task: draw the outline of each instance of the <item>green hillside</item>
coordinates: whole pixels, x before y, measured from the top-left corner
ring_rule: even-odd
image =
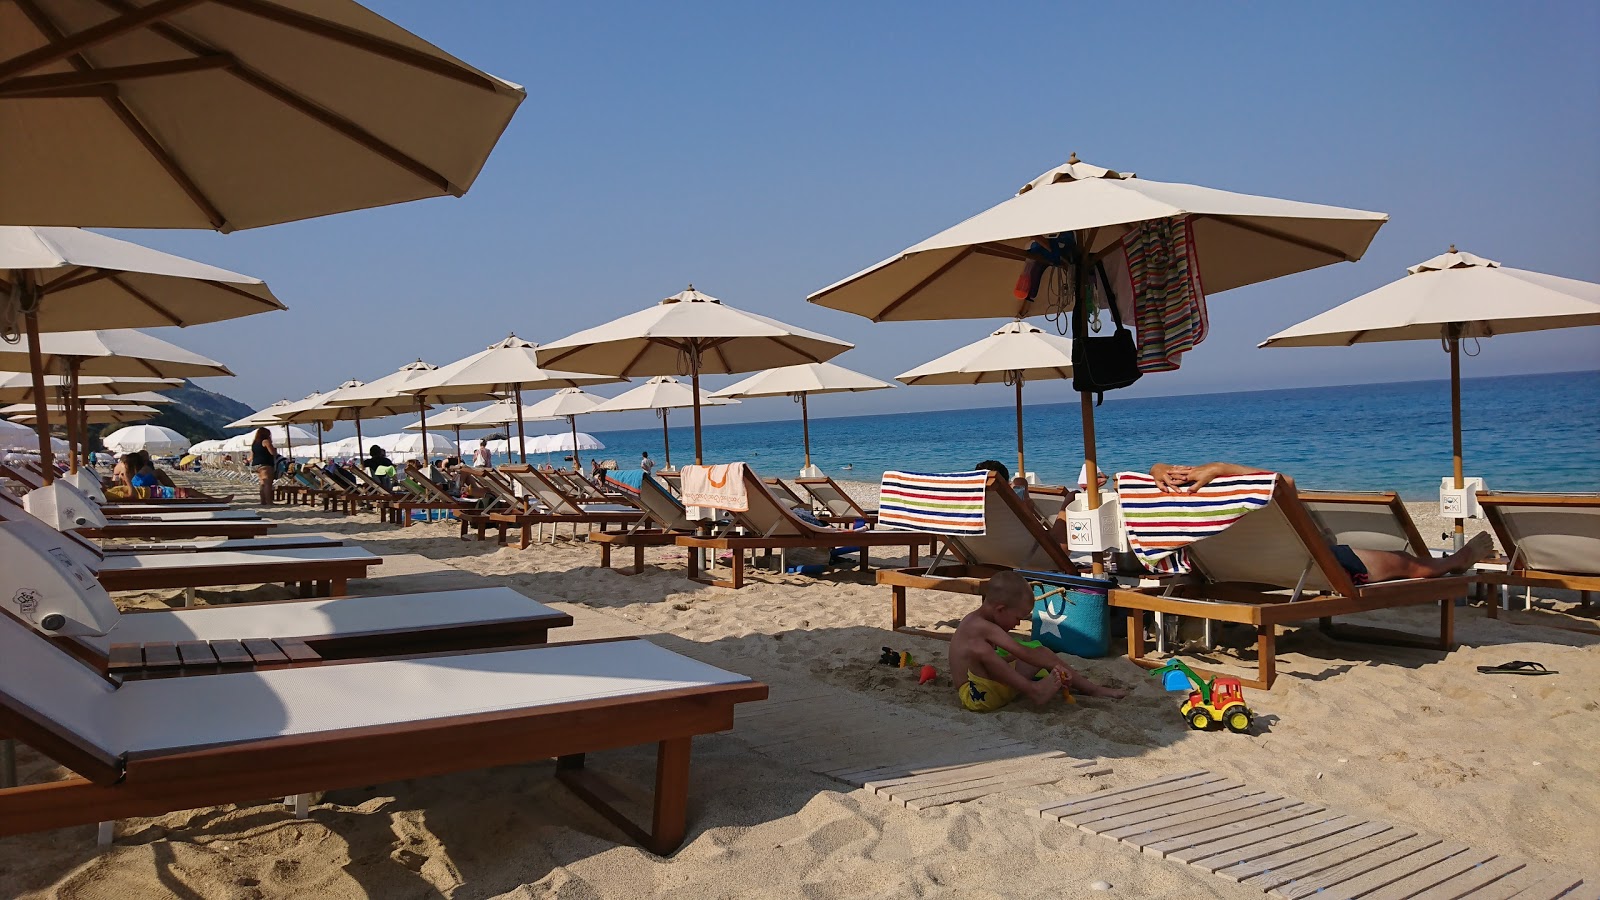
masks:
[[[172,399],[172,403],[158,406],[159,414],[145,423],[165,427],[182,434],[192,442],[224,438],[233,433],[224,428],[227,424],[251,414],[255,409],[225,395],[204,389],[186,380],[181,387],[161,393]],[[89,430],[89,445],[91,449],[99,447],[101,434],[121,428],[119,424],[92,425]]]

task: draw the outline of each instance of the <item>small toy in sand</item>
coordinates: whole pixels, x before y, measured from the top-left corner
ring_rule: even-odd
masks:
[[[937,672],[934,666],[930,665],[922,665],[919,675],[919,685],[935,680],[937,676]]]
[[[1190,690],[1189,696],[1180,707],[1180,713],[1194,730],[1207,730],[1219,723],[1235,733],[1249,733],[1254,716],[1242,699],[1242,686],[1238,677],[1218,676],[1206,680],[1180,660],[1174,657],[1165,664],[1149,673],[1153,677],[1161,677],[1165,690],[1174,691]]]
[[[894,666],[900,668],[906,668],[916,665],[909,651],[896,651],[888,647],[883,647],[879,661],[880,665]]]

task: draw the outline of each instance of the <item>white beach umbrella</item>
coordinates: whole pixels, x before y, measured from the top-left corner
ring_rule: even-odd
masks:
[[[457,445],[445,436],[437,433],[402,433],[395,436],[386,449],[391,456],[398,460],[417,459],[426,459],[437,456],[457,456]]]
[[[523,391],[547,390],[616,382],[626,380],[613,376],[547,370],[538,365],[536,357],[537,345],[513,334],[482,351],[438,369],[428,376],[415,379],[405,390],[430,400],[468,402],[509,394],[514,398],[520,410]],[[517,418],[519,442],[524,437],[524,420]]]
[[[852,276],[811,295],[808,301],[880,321],[976,318],[1020,318],[1059,311],[1048,298],[1019,300],[1014,292],[1032,243],[1054,237],[1073,248],[1079,270],[1119,249],[1132,227],[1145,222],[1182,220],[1190,225],[1201,282],[1208,295],[1360,257],[1387,218],[1386,214],[1242,194],[1191,185],[1150,181],[1078,161],[1076,156],[1027,183],[1013,197]],[[1097,472],[1091,395],[1079,397],[1084,427],[1085,472]],[[1090,477],[1086,499],[1089,510],[1101,505],[1096,480]]]
[[[832,363],[809,363],[765,370],[714,393],[718,398],[748,398],[789,396],[800,404],[802,412],[804,458],[803,477],[821,473],[811,465],[809,432],[808,399],[811,394],[870,391],[895,387],[890,384]]]
[[[168,405],[175,402],[172,398],[155,392],[143,391],[139,392],[98,395],[91,397],[92,402],[112,404],[140,404],[150,406]]]
[[[37,454],[39,449],[38,433],[35,429],[26,425],[0,418],[0,451],[10,451]],[[65,443],[52,437],[50,441],[64,451],[66,447]]]
[[[1456,490],[1464,488],[1460,391],[1460,341],[1502,334],[1584,326],[1600,325],[1600,284],[1500,266],[1498,262],[1459,251],[1452,245],[1448,252],[1409,268],[1406,276],[1271,336],[1260,347],[1348,346],[1359,343],[1417,340],[1439,340],[1450,357],[1452,420],[1453,483]],[[1455,520],[1457,547],[1464,540],[1464,521]]]
[[[157,456],[177,455],[191,449],[191,442],[180,433],[164,427],[149,425],[136,425],[120,429],[104,437],[101,442],[108,449],[118,453],[127,453],[143,450]]]
[[[899,375],[896,379],[910,385],[937,385],[1002,383],[1014,386],[1017,436],[1017,474],[1026,473],[1024,446],[1022,388],[1028,380],[1067,379],[1072,378],[1072,340],[1021,321],[1002,326],[988,336]]]
[[[426,433],[426,411],[429,407],[423,398],[410,392],[408,388],[428,377],[439,368],[418,358],[415,362],[407,364],[396,371],[373,381],[339,390],[316,402],[325,409],[349,409],[352,416],[385,416],[404,411],[415,411],[422,418],[422,433]]]
[[[287,399],[280,399],[272,404],[224,426],[228,430],[248,428],[254,428],[281,424],[278,414],[290,407],[294,402]]]
[[[326,431],[337,421],[352,421],[355,425],[358,444],[362,435],[362,422],[416,410],[415,400],[408,395],[396,395],[388,399],[365,400],[359,405],[344,406],[336,405],[341,398],[346,397],[365,387],[365,383],[358,380],[347,380],[331,391],[314,394],[276,411],[274,420],[283,422],[311,424]]]
[[[690,287],[644,310],[538,348],[537,357],[541,365],[624,376],[687,375],[695,392],[694,419],[697,464],[703,460],[703,448],[698,397],[701,374],[738,374],[775,366],[827,361],[854,346],[848,343],[728,306]]]
[[[0,222],[235,230],[436,196],[460,196],[469,188],[526,92],[475,68],[350,0],[247,0],[164,0],[160,2],[86,4],[63,0],[0,4],[0,134]]]
[[[654,410],[662,422],[664,447],[664,471],[671,471],[670,440],[668,429],[668,416],[671,409],[691,407],[696,404],[697,397],[692,388],[670,376],[657,376],[649,379],[646,383],[607,400],[592,409],[593,413]],[[702,389],[697,393],[700,407],[738,404],[738,400],[717,397]]]
[[[573,435],[566,449],[573,454],[574,469],[578,470],[580,466],[577,450],[584,449],[577,438],[576,417],[592,411],[603,402],[604,398],[586,392],[578,388],[564,388],[547,398],[522,410],[523,419],[532,420],[566,418]]]
[[[453,406],[435,415],[429,424],[437,428],[453,428],[457,447],[462,447],[461,431],[463,427],[472,430],[493,428],[497,426],[490,424],[477,424],[469,421],[475,411],[461,406]],[[407,431],[421,431],[425,424],[420,420],[403,427]],[[463,449],[464,454],[472,451]]]

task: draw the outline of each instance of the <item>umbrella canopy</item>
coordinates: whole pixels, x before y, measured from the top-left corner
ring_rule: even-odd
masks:
[[[83,4],[69,0],[31,0],[0,6],[0,118],[0,222],[235,230],[436,196],[461,195],[469,188],[526,92],[467,64],[352,1],[218,0]]]
[[[296,446],[309,447],[316,439],[316,435],[304,428],[294,425],[272,424],[255,426],[267,428],[274,446],[283,452],[288,453]],[[253,442],[254,430],[228,439],[223,443],[227,450],[248,450]],[[230,424],[229,428],[237,427]]]
[[[77,385],[78,396],[98,396],[136,391],[156,391],[172,389],[182,385],[182,379],[165,379],[130,377],[80,376]],[[0,375],[0,403],[13,403],[34,400],[31,374],[22,372]],[[47,397],[55,397],[69,392],[69,378],[59,375],[45,375],[44,388]]]
[[[482,426],[495,427],[517,421],[521,407],[514,398],[506,398],[472,412],[462,420],[462,427],[477,427]]]
[[[127,453],[143,450],[157,456],[175,455],[191,449],[191,442],[180,433],[163,427],[150,425],[137,425],[120,429],[104,437],[102,443],[108,449],[118,453]]]
[[[740,374],[773,366],[827,361],[854,345],[730,307],[691,286],[647,309],[537,348],[537,358],[542,365],[625,376],[688,375],[697,393],[701,374]],[[694,410],[697,464],[703,457],[698,397],[696,392]]]
[[[1453,244],[1448,252],[1407,269],[1406,276],[1269,337],[1260,347],[1348,346],[1358,343],[1416,340],[1440,340],[1450,356],[1452,407],[1453,481],[1456,490],[1464,488],[1460,391],[1460,342],[1466,338],[1600,324],[1600,285],[1541,273],[1504,267],[1495,261],[1457,251]],[[1464,520],[1455,519],[1457,548],[1464,541]]]
[[[12,451],[30,453],[37,453],[39,448],[38,435],[35,429],[0,418],[0,451]],[[64,452],[66,448],[65,443],[51,437],[51,442]]]
[[[292,406],[294,402],[286,399],[280,399],[272,404],[247,416],[223,426],[228,429],[238,429],[263,427],[281,424],[279,414]]]
[[[332,404],[366,386],[360,380],[348,380],[331,391],[312,395],[277,411],[274,421],[312,423],[326,431],[335,421],[353,421],[357,432],[356,439],[360,444],[362,420],[381,418],[417,409],[415,402],[409,395],[397,395],[387,400],[369,400],[358,406],[341,406]]]
[[[564,388],[551,396],[522,410],[520,422],[526,419],[566,418],[572,431],[571,442],[566,449],[573,454],[574,469],[579,468],[580,461],[577,453],[577,449],[584,449],[577,437],[576,417],[592,411],[603,402],[604,398],[586,392],[578,388]],[[553,448],[544,452],[554,452]]]
[[[475,425],[467,421],[476,411],[460,406],[453,406],[433,416],[430,424],[436,427],[473,428],[489,428],[493,425]],[[403,430],[414,431],[423,428],[420,421],[406,425]]]
[[[159,414],[158,410],[152,407],[136,404],[125,404],[115,405],[90,403],[81,404],[74,409],[81,414],[75,417],[78,421],[93,424],[136,422],[147,420]],[[0,409],[0,414],[11,416],[14,420],[27,422],[38,427],[38,406],[34,404],[18,404]],[[64,415],[67,407],[57,404],[50,404],[46,408],[50,414],[60,417]]]
[[[457,445],[447,438],[437,433],[401,433],[390,436],[385,449],[393,458],[403,461],[409,459],[457,455]]]
[[[532,448],[535,452],[550,453],[571,453],[575,450],[588,451],[605,449],[605,444],[590,434],[582,432],[566,433],[568,432],[536,436]]]
[[[1027,380],[1068,379],[1072,378],[1072,340],[1020,321],[1007,324],[986,337],[897,376],[898,380],[910,385],[936,385],[1002,383],[1014,386],[1017,429],[1017,474],[1026,474],[1023,426],[1022,387]]]
[[[712,406],[738,404],[738,400],[717,397],[701,389],[697,394],[691,387],[670,376],[655,376],[644,384],[605,401],[591,410],[591,413],[654,410],[662,422],[664,449],[664,471],[671,471],[670,440],[668,429],[668,416],[671,409],[695,406],[697,398],[700,406]]]
[[[537,365],[536,345],[513,334],[483,351],[441,368],[426,377],[416,379],[406,390],[411,393],[436,400],[469,402],[511,393],[520,408],[522,391],[554,389],[615,382],[626,380],[613,376],[546,370]],[[524,440],[523,419],[517,418],[519,443]]]
[[[419,359],[388,375],[370,382],[342,389],[315,402],[325,408],[341,408],[351,410],[349,415],[357,420],[358,435],[360,418],[388,416],[403,411],[416,411],[422,418],[422,430],[426,434],[426,404],[422,397],[412,394],[406,389],[436,371],[438,367]]]
[[[893,385],[831,363],[809,363],[766,370],[714,393],[718,398],[790,396],[800,403],[802,412],[804,458],[803,477],[821,473],[811,465],[807,395],[819,393],[856,392],[891,388]]]
[[[1334,263],[1361,258],[1387,214],[1250,195],[1185,184],[1158,182],[1080,162],[1075,158],[1025,184],[1015,196],[809,297],[810,302],[867,317],[874,321],[1022,317],[1043,313],[1042,303],[1017,300],[1012,291],[1029,243],[1039,236],[1067,233],[1083,234],[1085,251],[1095,257],[1118,245],[1134,223],[1186,217],[1192,225],[1202,282],[1211,294]]]
[[[1004,317],[1020,318],[1053,312],[1050,302],[1019,300],[1014,292],[1032,242],[1054,235],[1068,236],[1086,263],[1116,252],[1134,224],[1184,219],[1191,227],[1199,278],[1209,295],[1337,262],[1358,260],[1387,218],[1386,214],[1234,193],[1190,185],[1150,181],[1081,162],[1075,156],[1024,185],[1015,196],[810,297],[809,302],[866,316],[874,321]],[[1098,472],[1094,443],[1092,399],[1084,392],[1080,398],[1084,429],[1085,473]],[[1085,506],[1091,511],[1101,504],[1096,479],[1090,476]],[[1094,571],[1103,569],[1097,555]]]

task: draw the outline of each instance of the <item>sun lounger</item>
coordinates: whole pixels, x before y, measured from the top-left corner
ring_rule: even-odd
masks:
[[[939,535],[956,561],[945,563],[945,550],[928,566],[878,570],[877,584],[891,586],[891,626],[892,630],[948,640],[951,634],[907,627],[907,589],[936,590],[980,596],[992,574],[1013,569],[1069,573],[1078,572],[1065,548],[1047,532],[1032,508],[1007,484],[991,473],[984,488],[984,535]]]
[[[234,539],[220,538],[186,541],[124,543],[100,547],[102,554],[107,556],[152,553],[196,553],[218,551],[246,551],[341,547],[345,542],[341,539],[318,535],[280,535],[255,538]]]
[[[1257,631],[1258,677],[1240,680],[1250,686],[1269,690],[1276,678],[1275,644],[1278,625],[1315,619],[1330,630],[1334,616],[1436,602],[1440,610],[1440,631],[1438,641],[1411,640],[1403,643],[1449,651],[1453,646],[1454,601],[1466,594],[1470,580],[1465,576],[1412,579],[1357,585],[1337,561],[1314,516],[1292,486],[1279,477],[1268,505],[1241,516],[1225,529],[1186,547],[1198,578],[1174,579],[1165,587],[1111,590],[1111,607],[1127,610],[1128,658],[1149,669],[1162,663],[1146,657],[1142,610],[1250,625]]]
[[[805,548],[823,549],[858,548],[860,571],[868,571],[870,547],[906,546],[914,566],[920,548],[932,544],[933,536],[906,531],[865,529],[856,530],[819,527],[800,518],[784,503],[774,496],[749,466],[744,466],[749,511],[730,513],[733,524],[745,530],[743,535],[725,534],[705,536],[680,535],[674,543],[689,550],[689,578],[703,583],[736,589],[743,587],[745,553],[757,550],[766,551]],[[700,554],[702,550],[732,552],[731,579],[723,580],[701,575]]]
[[[1504,586],[1545,587],[1579,591],[1583,603],[1589,605],[1593,591],[1600,591],[1600,494],[1509,493],[1479,492],[1478,501],[1503,548],[1507,551],[1505,572],[1479,571],[1475,579],[1484,584]],[[1488,604],[1489,617],[1498,617],[1497,603]]]
[[[848,522],[860,520],[875,524],[877,520],[877,511],[864,509],[828,476],[804,477],[796,479],[796,483],[808,492],[833,520]]]
[[[600,547],[602,567],[610,568],[613,548],[630,546],[634,552],[634,566],[630,569],[618,567],[615,571],[628,576],[640,574],[644,566],[644,555],[646,547],[675,545],[678,536],[695,533],[700,524],[688,519],[683,504],[649,473],[642,473],[638,494],[633,499],[646,515],[622,532],[591,532],[589,540]],[[718,530],[725,528],[728,523],[724,520]]]
[[[113,523],[133,521],[162,522],[231,521],[258,521],[262,518],[255,511],[246,509],[195,510],[166,510],[154,511],[122,509],[102,510],[108,521]]]
[[[570,496],[545,473],[528,466],[501,466],[498,471],[511,479],[526,492],[525,504],[522,511],[489,514],[490,522],[503,522],[521,530],[521,548],[526,549],[533,541],[533,529],[548,524],[554,527],[563,523],[571,525],[575,536],[580,525],[588,533],[593,525],[605,532],[607,524],[625,526],[639,522],[645,517],[643,511],[630,504],[594,504],[580,503]]]
[[[402,496],[392,504],[400,524],[404,527],[411,526],[413,511],[443,511],[455,514],[475,508],[476,504],[470,500],[463,500],[451,496],[417,469],[409,467],[399,486],[410,496]]]
[[[77,774],[69,779],[0,789],[0,837],[269,796],[281,797],[557,757],[556,775],[628,835],[656,853],[669,853],[685,838],[691,737],[732,729],[734,704],[766,698],[766,686],[635,639],[416,656],[194,677],[110,682],[7,615],[0,620],[0,731],[23,741]],[[653,742],[658,744],[652,824],[642,829],[611,805],[617,791],[584,768],[584,753]]]
[[[145,590],[229,585],[281,583],[298,585],[301,596],[340,596],[346,592],[348,579],[368,577],[370,566],[381,564],[382,559],[363,549],[351,547],[326,547],[239,552],[219,551],[193,554],[165,553],[108,556],[100,564],[98,578],[107,591]]]
[[[138,538],[160,540],[185,540],[208,537],[245,538],[262,536],[275,527],[275,523],[261,519],[215,519],[164,521],[135,518],[108,520],[107,526],[91,529],[81,529],[78,533],[91,538]]]
[[[504,521],[494,521],[489,517],[494,513],[509,513],[526,509],[523,498],[517,496],[513,487],[498,475],[493,469],[462,466],[460,472],[464,485],[470,486],[475,495],[476,507],[459,513],[460,527],[460,538],[465,539],[469,529],[475,529],[478,541],[484,540],[487,529],[493,527],[498,528],[498,543],[506,544],[506,533],[511,523]]]

